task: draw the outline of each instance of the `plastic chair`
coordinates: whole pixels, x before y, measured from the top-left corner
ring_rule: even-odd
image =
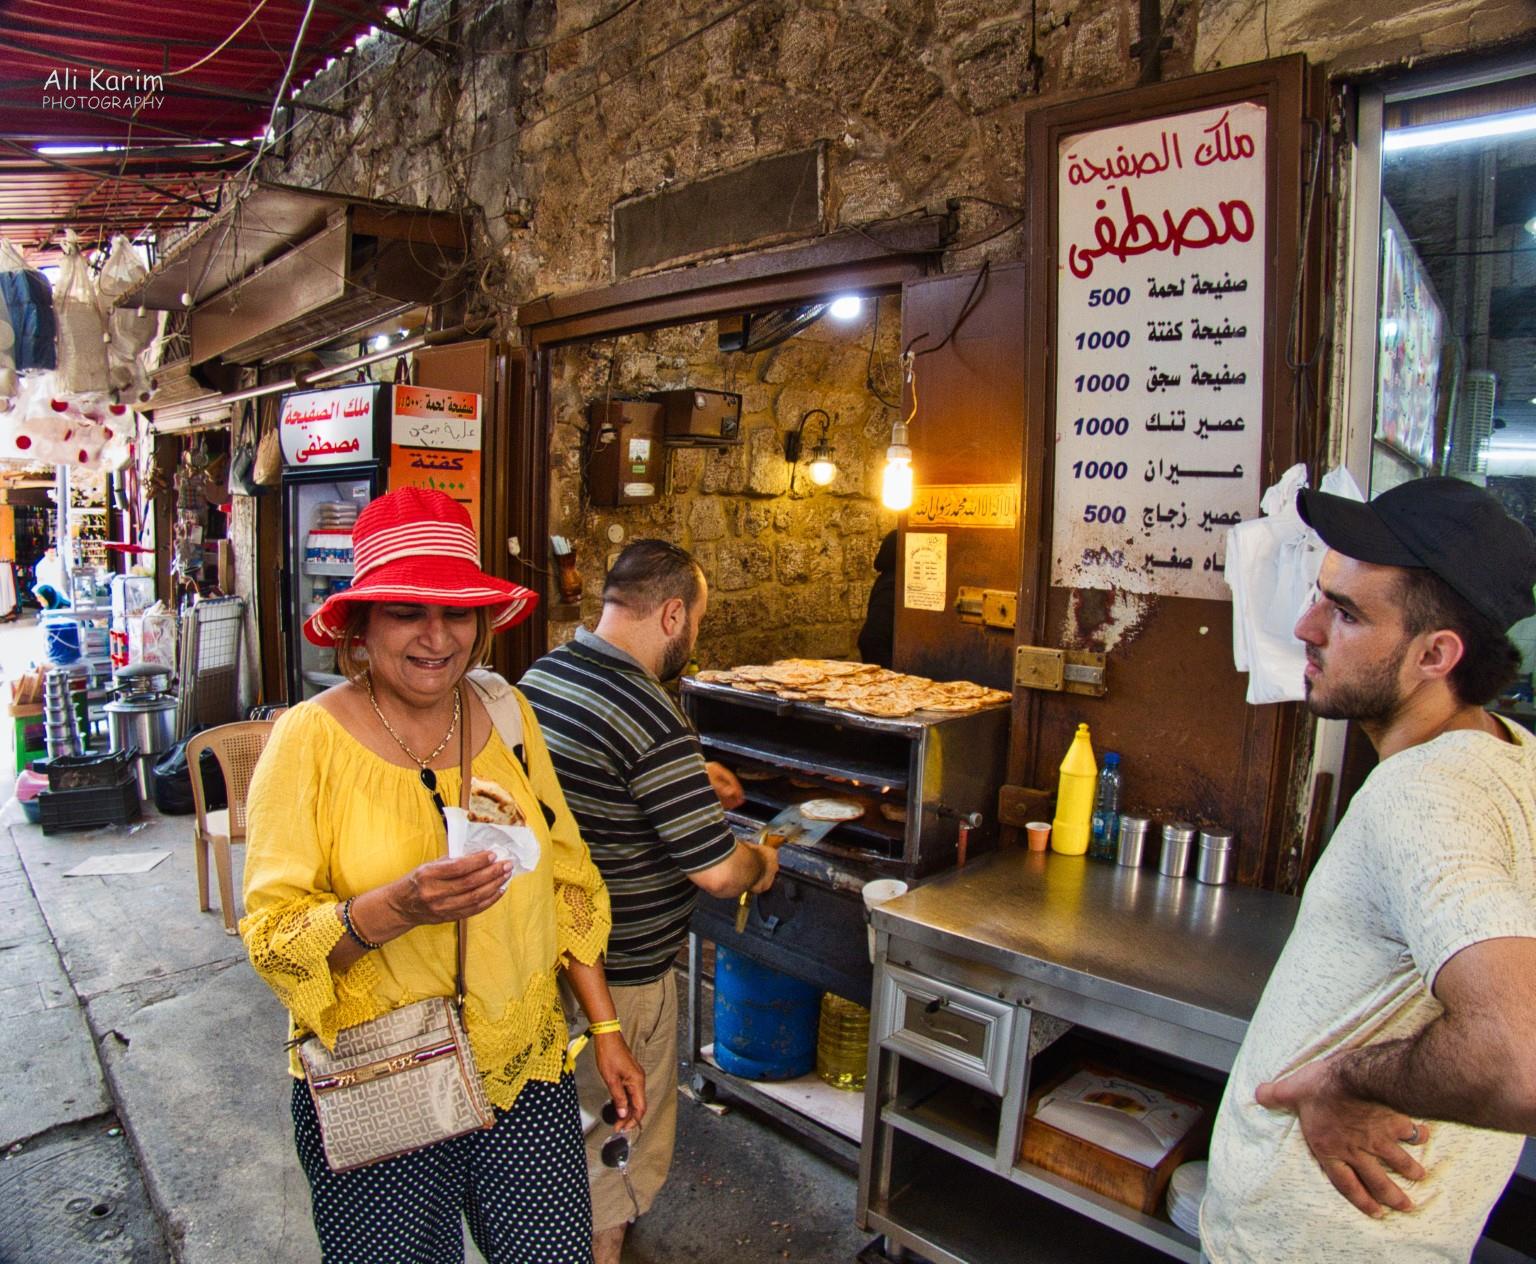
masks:
[[[232,874],[232,844],[244,841],[246,826],[246,799],[252,774],[274,726],[272,721],[239,721],[210,728],[187,739],[186,753],[195,809],[195,834],[199,908],[210,912],[208,870],[209,850],[213,851],[226,934],[237,935]],[[207,811],[200,761],[203,750],[212,750],[224,777],[228,801],[227,809]]]

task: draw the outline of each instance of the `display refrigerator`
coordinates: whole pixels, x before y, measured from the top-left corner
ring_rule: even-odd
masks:
[[[329,595],[349,587],[354,572],[350,529],[362,507],[385,490],[389,453],[390,387],[366,382],[336,388],[288,394],[280,400],[279,433],[283,462],[281,487],[284,544],[280,607],[288,702],[293,703],[311,697],[344,679],[337,670],[335,650],[316,647],[303,635],[303,623]]]

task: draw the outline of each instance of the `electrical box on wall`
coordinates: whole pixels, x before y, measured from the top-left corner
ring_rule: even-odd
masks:
[[[664,409],[666,441],[678,445],[724,445],[740,443],[741,395],[736,393],[688,388],[653,393],[648,398],[658,403]]]
[[[588,408],[588,429],[586,451],[588,496],[592,506],[615,507],[655,502],[660,490],[663,454],[661,446],[664,408],[658,402],[606,400],[592,402]]]

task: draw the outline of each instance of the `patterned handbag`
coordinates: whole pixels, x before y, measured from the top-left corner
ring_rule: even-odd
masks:
[[[370,1165],[495,1123],[462,1023],[465,963],[465,928],[462,920],[456,924],[456,970],[455,997],[431,997],[339,1032],[331,1051],[314,1035],[300,1042],[299,1054],[318,1119],[328,1166],[339,1172]],[[461,735],[461,806],[467,807],[471,780],[466,739]]]

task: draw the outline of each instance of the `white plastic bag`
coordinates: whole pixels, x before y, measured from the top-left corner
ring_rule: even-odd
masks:
[[[136,398],[144,378],[140,357],[156,335],[159,314],[142,308],[115,307],[118,300],[148,276],[148,271],[126,236],[118,235],[113,240],[110,254],[102,269],[98,287],[103,306],[111,310],[107,321],[109,376],[112,389],[128,392]]]
[[[100,306],[96,283],[86,259],[81,253],[76,242],[72,239],[64,249],[54,301],[58,332],[58,364],[59,390],[65,394],[104,393],[110,388],[105,324]]]
[[[1246,698],[1251,705],[1304,699],[1305,646],[1292,634],[1296,622],[1307,608],[1326,547],[1300,517],[1296,508],[1297,493],[1308,485],[1306,466],[1298,463],[1265,492],[1261,502],[1262,517],[1235,526],[1228,532],[1225,577],[1233,595],[1233,652],[1236,669],[1250,673]],[[1358,500],[1363,498],[1347,471],[1335,470],[1323,479],[1324,491]]]

